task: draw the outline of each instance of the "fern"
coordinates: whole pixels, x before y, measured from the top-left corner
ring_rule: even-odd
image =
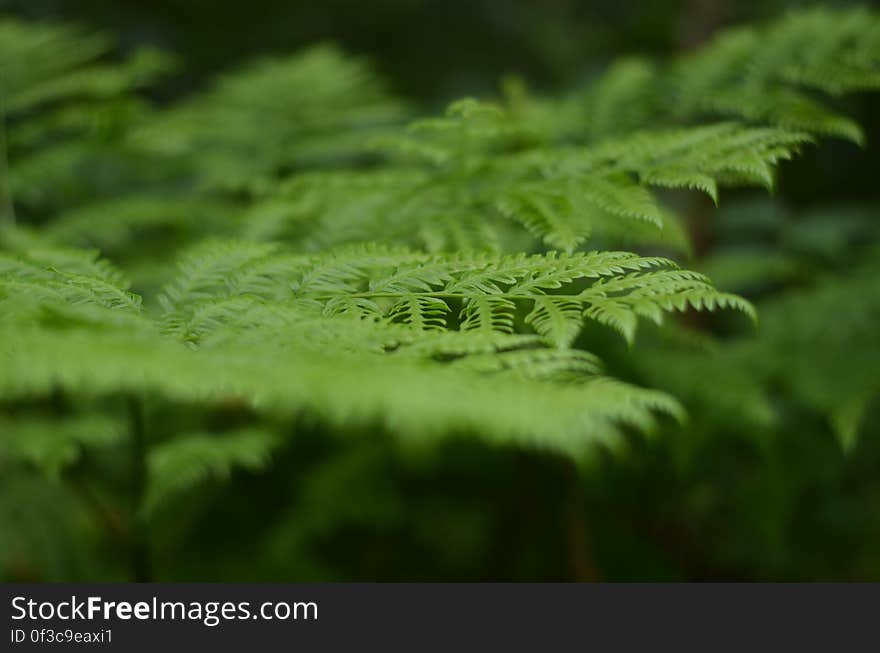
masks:
[[[0,424],[4,433],[3,448],[0,460],[5,464],[16,461],[22,461],[34,466],[53,479],[58,479],[62,471],[78,461],[84,449],[94,449],[116,444],[124,439],[126,434],[123,425],[111,416],[95,415],[69,416],[62,420],[54,420],[41,417],[21,417],[17,419],[4,419]]]
[[[149,474],[149,492],[144,498],[143,511],[152,512],[179,493],[191,489],[207,478],[226,479],[234,467],[260,471],[265,466],[274,441],[272,434],[261,431],[244,430],[217,437],[211,434],[187,434],[154,448],[147,461]]]
[[[593,147],[544,145],[524,149],[517,144],[529,139],[506,114],[492,112],[492,125],[471,125],[463,118],[429,124],[433,142],[428,155],[418,133],[429,129],[422,124],[413,136],[396,137],[385,150],[417,155],[427,165],[445,162],[427,176],[395,162],[391,172],[350,173],[343,177],[318,174],[294,179],[269,201],[276,208],[281,198],[290,196],[294,202],[286,214],[277,209],[255,210],[254,217],[271,216],[272,228],[254,226],[249,231],[273,238],[285,233],[287,221],[295,225],[294,237],[308,244],[313,241],[325,247],[387,226],[394,240],[437,250],[478,249],[487,241],[498,250],[515,249],[521,240],[505,221],[519,223],[547,246],[573,252],[590,237],[615,235],[628,230],[635,234],[644,233],[640,242],[677,242],[677,224],[650,188],[682,187],[698,189],[717,199],[720,184],[773,186],[774,165],[793,156],[811,137],[807,134],[775,128],[752,128],[730,123],[694,128],[639,134]],[[498,139],[510,141],[497,153],[481,151],[488,138],[496,148]],[[325,189],[344,183],[347,191],[340,198],[329,194]]]
[[[836,436],[844,452],[856,449],[871,406],[878,396],[875,323],[878,300],[876,279],[878,231],[875,206],[821,208],[795,215],[777,205],[751,201],[722,212],[722,225],[733,232],[726,237],[729,244],[707,259],[701,268],[730,287],[762,298],[772,289],[772,301],[765,297],[758,306],[763,320],[755,338],[739,338],[725,345],[710,339],[710,347],[664,341],[661,347],[654,345],[641,354],[646,370],[663,370],[662,376],[650,371],[645,374],[676,394],[704,404],[708,414],[737,413],[745,403],[750,422],[764,428],[782,428],[786,418],[776,396],[783,391],[786,398],[822,415],[826,426]],[[690,381],[696,376],[718,380],[696,387]],[[744,212],[751,216],[751,224],[743,220]],[[824,270],[821,274],[809,274],[814,269]],[[765,243],[779,240],[771,249]]]
[[[859,125],[833,108],[839,95],[880,85],[877,16],[872,12],[812,10],[763,27],[728,31],[699,51],[663,63],[624,59],[576,92],[554,98],[531,95],[518,81],[508,81],[499,98],[457,100],[442,115],[409,120],[414,113],[365,62],[325,45],[243,66],[179,101],[153,107],[141,93],[168,69],[168,59],[149,50],[120,61],[107,38],[71,27],[0,21],[3,221],[0,240],[0,468],[14,480],[36,469],[56,483],[75,483],[92,472],[105,472],[112,495],[122,454],[135,459],[130,475],[141,479],[121,531],[135,533],[172,503],[185,506],[238,474],[271,473],[295,436],[325,440],[389,434],[401,449],[452,439],[545,450],[588,465],[599,450],[624,451],[636,435],[684,424],[684,405],[719,405],[768,430],[778,420],[775,390],[818,411],[850,450],[876,396],[874,249],[857,266],[820,226],[805,223],[741,247],[720,248],[689,271],[673,259],[691,249],[678,191],[701,193],[724,207],[715,227],[724,229],[728,187],[774,188],[778,167],[827,135],[863,142]],[[715,337],[692,335],[681,323],[709,324],[706,312],[725,311],[710,323],[738,332],[736,313],[758,320],[753,303],[710,280],[759,300],[761,329],[721,346]],[[848,324],[820,353],[812,352],[831,319]],[[857,373],[841,371],[853,341],[866,353]],[[762,290],[775,284],[793,288],[784,302],[763,299]],[[858,218],[846,238],[867,240],[872,228]],[[802,277],[818,259],[828,278],[818,284]],[[824,379],[848,378],[831,392]],[[795,362],[772,355],[788,350]],[[761,211],[743,211],[756,223]]]
[[[32,322],[99,319],[83,313],[83,306],[128,314],[116,324],[135,324],[133,348],[171,337],[199,349],[198,355],[163,344],[168,356],[211,360],[229,356],[236,342],[305,356],[308,362],[334,351],[358,357],[380,355],[407,374],[413,364],[472,376],[475,370],[515,371],[520,379],[542,379],[557,391],[560,372],[596,375],[597,362],[574,348],[585,322],[594,321],[618,331],[632,344],[640,317],[660,324],[665,311],[734,307],[755,316],[748,301],[716,290],[704,275],[679,269],[671,260],[613,251],[573,253],[587,238],[626,221],[662,228],[671,217],[650,186],[695,188],[717,199],[719,185],[734,183],[773,185],[773,166],[794,154],[811,136],[782,127],[751,127],[733,123],[639,132],[593,145],[557,141],[557,135],[534,127],[528,114],[469,99],[452,104],[444,117],[417,121],[406,131],[391,131],[372,140],[391,166],[380,171],[304,172],[284,183],[296,203],[273,197],[273,204],[302,225],[290,251],[275,245],[242,242],[208,243],[183,259],[179,272],[158,298],[164,313],[140,316],[141,298],[107,275],[55,266],[41,269],[39,255],[30,252],[3,273],[6,302],[30,295],[32,308],[18,310]],[[283,146],[284,158],[272,153],[289,141],[308,144],[320,134],[359,133],[364,125],[396,118],[400,113],[359,63],[349,63],[325,47],[286,61],[268,62],[228,78],[203,97],[158,119],[138,137],[147,140],[157,130],[184,148],[207,147],[220,172],[253,148],[269,157],[257,165],[255,179],[267,180],[306,160]],[[400,230],[391,240],[425,246],[429,228],[436,236],[438,223],[454,234],[493,232],[500,253],[486,253],[457,241],[460,252],[428,254],[404,247],[362,244],[326,251],[333,242],[314,233],[316,226],[327,234],[339,222],[356,222],[361,233],[374,233],[380,224]],[[262,91],[287,76],[295,90],[327,77],[333,69],[337,80],[298,108],[302,116],[289,136],[279,137],[281,113],[294,100]],[[593,102],[608,122],[614,113],[604,93],[623,97],[634,81],[645,79],[645,69],[632,62],[612,71]],[[244,96],[266,97],[258,127],[273,138],[271,145],[253,131],[217,128],[235,115],[250,122],[252,114],[236,113]],[[570,253],[504,254],[522,240],[509,225],[512,219],[545,243]],[[246,230],[276,236],[279,230],[255,225],[273,214],[254,208]],[[96,224],[87,212],[53,227],[62,241],[75,223]],[[334,400],[323,397],[294,404],[333,412]],[[49,368],[31,381],[44,388],[57,373]],[[146,382],[130,391],[167,391],[161,383]],[[34,337],[51,338],[52,331],[37,325]],[[394,383],[401,405],[407,405],[407,393]],[[438,250],[457,244],[441,236]],[[646,413],[628,416],[635,422],[647,423]],[[275,121],[279,128],[264,130],[266,121]],[[208,185],[221,179],[209,170]],[[113,383],[96,383],[99,394]],[[329,142],[318,149],[335,151]]]
[[[571,256],[461,257],[445,258],[379,247],[363,247],[327,257],[296,258],[260,245],[218,244],[200,249],[182,262],[179,278],[164,292],[165,316],[141,320],[139,302],[106,301],[106,281],[100,276],[64,276],[64,269],[45,270],[31,259],[9,264],[3,278],[10,283],[29,278],[54,291],[60,283],[64,291],[41,298],[37,311],[15,315],[4,328],[6,361],[2,386],[6,399],[22,398],[58,385],[70,392],[96,396],[111,392],[155,393],[179,401],[236,396],[269,415],[283,414],[302,406],[334,422],[362,419],[413,424],[429,412],[442,425],[463,425],[495,438],[536,439],[546,446],[575,452],[579,438],[618,438],[617,422],[650,425],[652,408],[677,412],[673,401],[643,390],[598,379],[572,388],[553,380],[566,371],[596,376],[596,358],[581,352],[552,356],[532,350],[541,342],[533,336],[513,334],[516,308],[552,297],[544,291],[567,289],[572,282],[669,264],[662,260],[615,252]],[[723,301],[698,275],[691,275],[686,291],[657,277],[653,286],[636,280],[628,285],[648,290],[628,310],[644,314],[658,289],[661,303],[680,293],[682,303],[691,301],[694,288]],[[507,391],[534,393],[548,406],[527,422],[507,414]],[[356,384],[373,357],[383,356],[384,380],[369,393],[346,393],[339,385]],[[83,302],[94,310],[131,315],[115,327],[108,317],[99,331],[89,328],[76,310]],[[603,305],[595,284],[567,298],[581,307],[568,329],[578,329],[586,307]],[[375,305],[370,320],[336,309],[343,298],[366,300]],[[491,369],[516,371],[507,381],[481,380]],[[201,347],[193,353],[162,336],[160,331]],[[458,332],[448,323],[452,303],[460,305]],[[76,346],[77,356],[57,357],[58,348]],[[573,426],[579,421],[600,426],[595,433]],[[538,317],[528,317],[546,336],[552,334]],[[187,375],[168,376],[166,369],[189,369]],[[480,407],[484,400],[496,406],[486,415]],[[326,369],[347,369],[347,373],[327,376]],[[462,364],[470,354],[478,357],[479,364]],[[601,397],[613,397],[625,403],[608,405]],[[85,283],[91,294],[79,296]],[[645,279],[663,273],[647,271]],[[295,386],[288,370],[296,370]],[[431,386],[427,396],[419,388]]]
[[[169,58],[153,50],[141,50],[122,63],[109,63],[104,60],[112,46],[105,36],[62,25],[32,25],[5,18],[0,24],[0,101],[0,118],[7,123],[8,137],[0,145],[9,161],[9,171],[4,173],[5,193],[9,212],[19,202],[28,213],[69,204],[84,181],[81,169],[85,161],[89,161],[93,169],[102,166],[131,167],[120,137],[135,118],[147,109],[135,93],[169,70]]]
[[[766,122],[796,129],[839,136],[861,142],[861,129],[850,120],[831,111],[798,88],[802,86],[832,94],[877,88],[880,83],[877,68],[876,16],[861,9],[837,13],[822,8],[808,12],[794,14],[762,30],[740,29],[726,34],[703,52],[678,62],[673,75],[680,80],[675,96],[677,111],[691,115],[707,110],[714,113],[738,115],[748,120]]]
[[[564,99],[553,111],[565,120],[557,125],[557,132],[569,133],[594,143],[657,125],[692,124],[721,117],[741,119],[751,123],[846,138],[861,143],[863,135],[857,124],[831,107],[828,98],[851,92],[876,89],[880,83],[878,75],[877,15],[866,8],[834,9],[820,7],[791,13],[767,25],[739,27],[724,31],[700,49],[661,64],[639,59],[620,61],[582,91]],[[538,103],[519,102],[522,113],[538,117],[548,110]]]
[[[330,44],[314,47],[291,57],[265,60],[224,76],[207,92],[145,124],[133,137],[153,150],[178,155],[199,154],[199,178],[202,184],[227,188],[248,188],[273,179],[290,169],[348,157],[357,152],[364,133],[397,121],[405,111],[403,103],[393,98],[364,61],[346,57]],[[250,162],[246,170],[240,164],[244,159]]]

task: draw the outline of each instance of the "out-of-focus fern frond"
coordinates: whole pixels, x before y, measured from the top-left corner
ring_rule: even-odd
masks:
[[[593,142],[649,127],[698,122],[721,117],[739,118],[747,122],[862,141],[862,131],[855,122],[833,109],[826,96],[880,88],[880,58],[876,34],[880,29],[877,15],[866,8],[840,9],[818,8],[792,13],[763,27],[738,27],[722,32],[706,45],[659,67],[636,59],[616,64],[586,89],[565,102],[580,106],[580,111],[559,113],[568,121],[559,131],[576,132]]]
[[[689,403],[702,405],[702,414],[725,416],[734,411],[756,424],[764,425],[781,422],[780,407],[774,405],[774,397],[781,392],[826,417],[829,429],[835,433],[844,449],[850,449],[856,444],[861,422],[869,405],[880,396],[879,370],[880,332],[875,328],[880,315],[876,258],[838,276],[820,280],[812,287],[790,291],[761,306],[761,327],[754,338],[740,340],[710,350],[676,347],[667,345],[650,347],[640,353],[639,364],[648,380],[674,393]],[[693,378],[703,379],[701,384],[693,384]]]
[[[364,380],[380,361],[360,355],[332,354],[275,346],[224,347],[191,352],[168,340],[85,330],[48,331],[44,329],[13,332],[3,328],[4,367],[0,373],[0,394],[6,401],[44,395],[55,387],[79,397],[127,392],[159,396],[174,402],[208,405],[237,400],[265,415],[292,416],[305,411],[334,427],[380,424],[401,437],[428,438],[458,433],[472,433],[488,441],[529,444],[581,456],[595,443],[617,444],[624,424],[647,430],[654,424],[654,411],[681,414],[677,404],[667,395],[600,378],[579,384],[558,383],[486,376],[453,366],[431,365],[387,356],[381,361],[382,372],[365,385]]]
[[[4,18],[0,23],[0,117],[5,123],[6,139],[0,139],[0,150],[9,170],[2,170],[4,200],[18,207],[30,221],[43,222],[48,214],[91,200],[95,194],[114,192],[138,179],[145,167],[140,156],[124,145],[124,134],[147,110],[136,93],[171,68],[169,57],[152,50],[141,50],[120,63],[109,60],[112,44],[105,36],[76,27],[48,24],[30,24]]]
[[[272,448],[277,443],[274,434],[254,429],[246,429],[220,435],[206,434],[184,434],[153,448],[147,461],[149,473],[147,491],[142,508],[147,512],[151,512],[178,493],[188,490],[208,479],[224,480],[236,469],[259,471],[267,465]]]
[[[662,204],[650,187],[695,189],[707,193],[717,202],[719,185],[745,185],[773,186],[775,165],[791,157],[812,138],[804,133],[769,127],[758,128],[729,123],[673,130],[642,132],[587,147],[547,143],[498,107],[472,102],[453,104],[448,117],[414,124],[409,132],[379,138],[376,146],[392,158],[393,166],[379,171],[310,174],[293,177],[248,215],[246,233],[265,238],[285,237],[312,249],[361,239],[382,228],[392,240],[434,250],[491,249],[510,252],[522,248],[522,236],[509,223],[518,224],[549,247],[571,252],[592,236],[646,243],[664,243],[682,248],[682,237],[676,219]]]
[[[875,34],[880,27],[877,16],[864,9],[837,11],[822,8],[792,14],[764,28],[741,28],[727,32],[696,54],[683,57],[674,67],[673,76],[676,87],[671,105],[680,116],[695,116],[705,112],[726,115],[737,115],[749,120],[861,141],[861,130],[854,122],[834,112],[801,89],[805,87],[832,95],[880,87],[880,58]]]
[[[76,462],[84,448],[90,449],[117,444],[126,436],[125,428],[117,419],[99,414],[78,416],[65,416],[62,420],[43,417],[21,417],[14,419],[0,417],[0,465],[13,461],[22,461],[37,467],[49,476],[57,479],[64,468]]]
[[[228,188],[250,188],[258,182],[275,178],[280,173],[306,165],[344,160],[362,152],[364,134],[397,122],[404,114],[403,104],[391,96],[383,83],[364,61],[345,56],[331,45],[321,45],[288,57],[262,61],[222,77],[209,91],[174,109],[159,116],[137,134],[136,139],[152,149],[172,154],[198,154],[200,179],[207,185]]]
[[[64,100],[89,101],[103,100],[121,96],[133,89],[150,83],[155,77],[168,69],[169,59],[152,50],[144,50],[135,54],[129,61],[119,65],[105,65],[99,59],[110,51],[111,43],[105,36],[67,25],[33,25],[6,18],[0,22],[0,90],[6,115],[17,116],[40,105],[46,105]]]

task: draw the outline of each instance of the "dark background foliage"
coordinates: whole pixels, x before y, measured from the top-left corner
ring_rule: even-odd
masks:
[[[159,512],[153,527],[154,565],[157,580],[741,580],[880,579],[880,408],[875,400],[868,408],[855,447],[844,454],[824,413],[792,391],[785,370],[795,356],[811,356],[810,348],[786,352],[784,339],[757,335],[781,371],[768,372],[773,422],[750,419],[747,390],[734,386],[725,364],[748,378],[758,372],[748,356],[711,361],[715,366],[681,364],[673,381],[657,371],[672,364],[651,337],[631,351],[616,343],[602,343],[611,367],[621,377],[670,390],[685,402],[692,419],[646,439],[635,436],[626,455],[600,456],[585,470],[553,455],[490,447],[463,439],[427,451],[402,448],[383,433],[354,433],[330,437],[316,426],[304,423],[265,474],[238,473],[228,485],[211,485]],[[212,75],[260,54],[290,52],[317,41],[335,41],[348,51],[369,56],[398,92],[430,110],[461,94],[492,94],[503,74],[519,73],[538,89],[557,92],[584,82],[619,55],[669,56],[699,44],[722,26],[771,18],[800,3],[787,1],[653,0],[637,3],[548,0],[219,1],[213,0],[5,0],[0,7],[19,17],[70,19],[114,33],[125,50],[149,43],[175,53],[182,67],[153,92],[165,103],[201,88]],[[741,242],[798,258],[798,273],[782,282],[735,289],[766,306],[809,288],[820,274],[845,282],[866,238],[844,234],[835,221],[844,211],[863,211],[876,224],[880,162],[880,97],[848,98],[845,108],[865,127],[866,148],[833,140],[783,167],[779,187],[771,199],[758,192],[724,193],[721,211],[710,216],[700,203],[691,209],[707,221],[694,231],[696,262],[711,265],[715,254]],[[103,526],[85,516],[87,502],[61,495],[35,481],[26,503],[0,489],[3,523],[17,523],[32,543],[32,557],[0,571],[9,580],[126,579],[128,553],[103,532],[115,528],[112,513]],[[797,249],[798,228],[811,215],[839,236],[837,249]],[[840,320],[817,309],[812,341],[820,352],[842,327]],[[831,389],[859,362],[858,340],[823,379]],[[720,378],[731,385],[729,401],[679,391],[682,385],[708,385]],[[752,230],[736,216],[769,216]],[[762,335],[782,319],[770,310]],[[162,405],[155,405],[145,420],[160,419]],[[704,325],[723,334],[724,324]]]
[[[0,7],[22,18],[70,20],[109,31],[126,50],[149,44],[174,53],[182,63],[179,72],[153,92],[168,100],[200,89],[211,76],[260,55],[288,53],[316,42],[333,41],[349,52],[367,55],[398,92],[429,107],[440,107],[451,98],[495,91],[502,76],[513,73],[523,76],[534,88],[551,92],[569,88],[597,74],[613,57],[635,55],[663,58],[699,45],[719,29],[736,24],[772,19],[790,10],[810,6],[848,6],[847,2],[688,0],[650,0],[636,4],[602,1],[554,0],[388,0],[366,3],[349,0],[256,0],[246,3],[205,0],[178,2],[171,0],[3,0]],[[849,144],[830,144],[828,153],[796,162],[783,181],[792,199],[815,200],[832,191],[844,196],[876,196],[872,165],[844,165],[854,154]],[[854,116],[873,136],[879,100],[864,98],[854,106]],[[830,181],[819,190],[812,182],[817,174]],[[869,149],[867,162],[876,164],[880,156]]]

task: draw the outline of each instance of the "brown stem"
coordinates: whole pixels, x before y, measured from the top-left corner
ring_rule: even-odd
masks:
[[[142,406],[137,397],[129,396],[127,400],[131,431],[132,471],[132,481],[131,496],[132,502],[131,555],[132,575],[134,582],[149,582],[152,578],[152,564],[149,540],[149,524],[143,509],[143,502],[147,479],[147,440]]]
[[[0,221],[5,221],[13,225],[16,223],[16,218],[11,186],[7,153],[6,120],[2,104],[0,104]]]
[[[73,489],[83,501],[97,516],[112,536],[118,540],[124,542],[128,536],[124,521],[117,512],[103,502],[99,496],[85,480],[73,475],[68,477],[68,481]]]
[[[601,578],[598,568],[592,555],[592,549],[589,532],[589,526],[576,467],[571,463],[568,474],[568,486],[567,545],[572,580],[576,582],[599,582]]]

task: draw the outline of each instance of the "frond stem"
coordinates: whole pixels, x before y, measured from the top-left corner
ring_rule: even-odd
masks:
[[[16,218],[10,178],[7,148],[6,123],[6,117],[4,109],[2,105],[2,98],[0,98],[0,211],[2,219],[13,225],[16,223]]]
[[[504,292],[492,293],[460,293],[440,291],[413,291],[409,292],[376,292],[346,293],[346,297],[365,299],[381,299],[386,298],[393,299],[411,295],[416,295],[422,297],[429,297],[459,299],[469,299],[474,297],[487,298],[500,298],[525,300],[534,299],[538,297],[548,297],[580,301],[586,300],[589,296],[583,293],[573,294],[557,294],[549,295],[537,292],[533,294]],[[309,298],[320,301],[328,301],[334,299],[339,295],[303,295]]]
[[[152,565],[149,540],[149,523],[143,508],[143,500],[146,492],[147,474],[147,437],[141,401],[137,397],[128,396],[126,400],[129,414],[131,442],[131,492],[132,508],[131,543],[131,569],[134,582],[150,582],[152,578]]]

